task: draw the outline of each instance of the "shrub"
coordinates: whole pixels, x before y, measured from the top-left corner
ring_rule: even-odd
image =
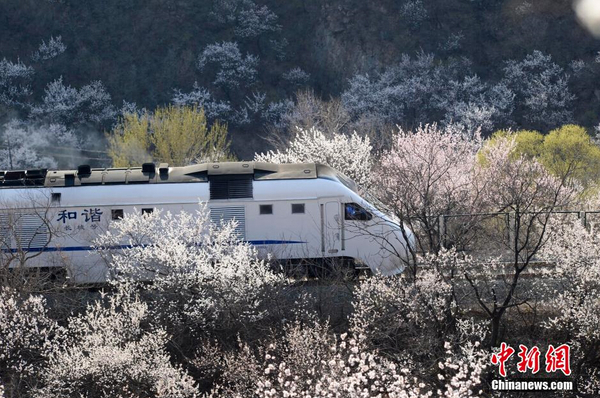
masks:
[[[130,214],[113,225],[112,229],[99,237],[96,243],[111,266],[114,283],[129,283],[140,279],[152,281],[146,288],[154,302],[155,316],[177,332],[181,332],[181,327],[188,327],[200,333],[207,333],[214,329],[231,331],[236,330],[236,325],[247,325],[260,319],[265,315],[264,300],[269,289],[273,289],[284,280],[282,276],[273,273],[266,262],[258,258],[256,249],[248,243],[241,241],[236,222],[213,224],[208,207],[202,206],[194,213],[182,212],[175,214],[158,210],[148,215]],[[116,245],[128,245],[125,249],[114,251],[110,248]]]
[[[45,385],[34,393],[35,397],[69,397],[76,396],[97,397],[196,397],[198,392],[191,377],[181,369],[172,365],[165,348],[169,338],[164,330],[152,325],[148,305],[143,303],[131,291],[124,289],[89,305],[85,314],[69,318],[66,333],[68,337],[63,343],[56,346],[48,356],[48,366],[44,370],[42,378]]]
[[[54,320],[48,318],[46,301],[41,296],[22,296],[10,288],[0,286],[0,339],[0,397],[5,388],[9,396],[18,396],[19,393],[28,392],[38,384],[38,377],[44,374],[45,364],[45,358],[52,349],[56,334],[60,334],[61,330]]]
[[[272,340],[270,344],[255,351],[243,343],[239,353],[228,356],[223,374],[223,382],[213,390],[211,396],[252,397],[367,397],[376,396],[399,397],[422,397],[433,396],[422,388],[410,374],[408,369],[384,358],[366,348],[359,339],[344,334],[337,336],[330,333],[326,324],[303,325],[297,323],[286,326],[283,339]]]

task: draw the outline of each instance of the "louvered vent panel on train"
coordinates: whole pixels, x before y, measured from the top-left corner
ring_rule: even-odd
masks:
[[[45,247],[48,243],[49,236],[48,233],[48,227],[41,216],[36,214],[22,214],[18,215],[13,215],[13,219],[17,226],[15,237],[17,247],[24,250],[31,249],[39,249]]]
[[[210,182],[210,200],[227,199],[231,199],[252,198],[253,196],[252,175],[228,175],[226,176],[212,176],[209,178]]]
[[[245,207],[241,206],[233,206],[229,207],[225,207],[211,208],[210,213],[211,221],[215,224],[220,226],[232,220],[237,220],[237,226],[235,232],[236,236],[241,240],[245,240]]]

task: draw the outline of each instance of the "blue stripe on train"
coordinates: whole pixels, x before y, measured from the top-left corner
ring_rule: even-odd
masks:
[[[65,247],[59,248],[55,247],[39,248],[32,248],[22,251],[31,252],[58,252],[56,251],[67,252],[88,251],[95,250],[90,246],[73,246],[69,247]],[[264,245],[287,244],[296,244],[307,243],[303,241],[277,240],[252,240],[247,242],[253,245]],[[122,245],[110,247],[110,249],[124,249],[134,247],[129,245]],[[7,253],[14,253],[19,251],[19,249],[2,249],[2,252]]]

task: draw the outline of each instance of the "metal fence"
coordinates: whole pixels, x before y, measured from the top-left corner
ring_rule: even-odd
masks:
[[[445,214],[430,222],[437,230],[437,240],[439,247],[446,248],[454,247],[459,251],[476,252],[485,255],[496,255],[502,257],[506,254],[514,240],[516,216],[514,212],[496,212],[491,213]],[[529,214],[535,216],[547,215],[551,217],[562,217],[562,221],[577,221],[586,227],[596,223],[600,223],[600,210],[590,211],[568,210],[564,211],[538,212],[532,213],[521,213],[521,216]]]

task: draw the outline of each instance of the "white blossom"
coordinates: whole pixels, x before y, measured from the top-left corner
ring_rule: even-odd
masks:
[[[258,259],[256,249],[248,243],[240,241],[236,221],[215,226],[211,221],[209,209],[203,205],[194,213],[181,212],[177,214],[157,210],[150,215],[132,214],[113,224],[113,228],[100,236],[96,244],[108,261],[112,270],[112,279],[117,283],[139,280],[149,280],[153,282],[151,288],[158,293],[156,300],[162,312],[156,316],[166,317],[171,323],[182,322],[198,328],[220,322],[248,322],[260,319],[263,314],[263,304],[261,300],[266,289],[283,281],[282,276],[274,274],[265,261]],[[130,247],[117,251],[110,249],[116,245],[125,245]]]
[[[439,46],[440,50],[447,52],[452,52],[460,50],[462,47],[462,43],[465,37],[461,30],[460,32],[450,34],[445,42]]]
[[[375,77],[359,74],[350,79],[350,87],[342,93],[342,101],[349,113],[355,117],[369,115],[373,115],[387,123],[421,122],[427,120],[432,120],[432,113],[437,110],[436,102],[431,100],[434,95],[443,96],[449,82],[460,78],[467,69],[463,63],[456,63],[448,62],[444,64],[437,62],[434,55],[421,52],[413,58],[405,54],[397,65],[389,67]]]
[[[111,102],[111,97],[100,81],[93,82],[79,89],[63,84],[62,77],[48,84],[41,104],[34,105],[31,109],[31,113],[32,117],[54,123],[62,123],[66,124],[77,123],[77,124],[90,122],[98,124],[113,119],[117,113]]]
[[[0,103],[9,105],[19,103],[19,98],[32,94],[28,83],[34,73],[33,68],[27,66],[20,61],[14,63],[4,58],[0,62]]]
[[[491,86],[482,82],[477,75],[465,77],[463,81],[450,81],[444,91],[434,95],[433,100],[435,106],[445,113],[443,124],[453,124],[461,127],[468,131],[473,131],[480,129],[484,132],[491,132],[497,125],[506,123],[513,110],[514,93],[502,84]]]
[[[266,97],[266,93],[262,92],[253,92],[251,96],[246,96],[246,99],[244,101],[245,107],[253,114],[259,114],[264,109],[265,105]]]
[[[515,102],[523,114],[524,121],[546,129],[554,128],[573,120],[572,104],[576,97],[570,91],[568,85],[569,76],[564,72],[563,68],[552,62],[552,57],[536,50],[520,61],[509,61],[504,69],[504,76],[503,83],[516,94]]]
[[[258,57],[250,54],[248,54],[244,57],[240,51],[237,42],[223,42],[214,44],[208,45],[199,57],[198,62],[198,68],[203,71],[207,64],[211,63],[216,65],[216,77],[213,84],[230,88],[250,85],[255,81],[257,73]]]
[[[208,89],[202,87],[195,81],[192,92],[185,93],[180,90],[176,89],[172,98],[172,102],[176,105],[183,106],[188,106],[193,105],[204,109],[206,116],[210,119],[227,119],[228,115],[232,112],[232,108],[229,102],[225,101],[217,101],[212,95]]]
[[[0,339],[0,392],[3,392],[2,383],[15,385],[26,384],[35,384],[33,379],[44,373],[44,358],[52,349],[54,337],[61,331],[56,322],[49,318],[46,300],[40,296],[28,295],[22,295],[8,287],[0,287]]]
[[[576,75],[583,71],[586,67],[586,62],[581,59],[575,59],[577,60],[572,60],[569,66],[575,75]]]
[[[552,331],[562,332],[570,338],[566,343],[570,345],[573,354],[572,361],[581,364],[581,368],[572,364],[579,391],[585,393],[595,394],[600,386],[600,375],[592,358],[582,353],[595,352],[600,340],[598,333],[600,326],[600,236],[597,229],[597,224],[593,223],[588,229],[578,220],[569,221],[561,219],[550,224],[550,238],[541,251],[542,258],[555,264],[555,269],[546,271],[545,276],[550,282],[546,289],[546,294],[550,301],[548,305],[553,309],[554,317],[542,323],[545,328]],[[595,210],[598,197],[590,199],[591,204]]]
[[[60,164],[68,164],[80,157],[78,148],[80,144],[74,132],[61,124],[53,123],[39,125],[14,119],[2,126],[0,130],[0,168],[7,169],[48,168],[55,168]],[[57,151],[57,146],[65,148]]]
[[[359,186],[368,187],[371,180],[371,169],[374,161],[371,152],[372,148],[368,137],[362,137],[355,132],[350,135],[338,134],[334,133],[329,137],[316,128],[306,129],[298,128],[296,136],[284,151],[272,151],[255,155],[255,161],[279,163],[316,162],[328,165],[343,173],[355,181]]]
[[[283,128],[288,126],[287,117],[288,112],[294,107],[294,102],[289,99],[285,99],[278,102],[273,102],[269,103],[262,113],[262,117],[270,124],[278,128]]]
[[[415,233],[420,251],[436,251],[440,244],[437,240],[439,226],[437,220],[441,214],[462,214],[476,212],[480,205],[478,191],[475,181],[476,154],[483,144],[478,130],[472,132],[451,126],[440,128],[436,124],[420,126],[413,131],[405,131],[401,129],[392,135],[392,147],[382,154],[374,185],[377,189],[377,196],[388,205],[397,217]]]
[[[310,75],[299,67],[295,67],[286,72],[282,76],[282,78],[291,84],[296,85],[303,85],[307,83],[310,78]]]
[[[62,37],[60,36],[55,37],[51,36],[48,42],[42,41],[37,51],[32,54],[32,59],[37,62],[51,59],[65,52],[67,47],[62,41]]]
[[[212,391],[211,397],[223,396],[294,397],[330,397],[334,398],[355,397],[426,398],[434,395],[423,385],[419,385],[390,361],[377,353],[371,351],[360,339],[352,339],[346,342],[328,330],[328,326],[317,323],[305,325],[295,323],[285,328],[283,338],[258,352],[266,351],[264,355],[255,355],[248,345],[242,344],[238,354],[229,354],[223,374],[228,381],[228,386],[219,386]]]
[[[139,396],[144,395],[178,397],[196,397],[199,393],[192,378],[181,369],[172,365],[165,347],[169,338],[164,330],[153,326],[147,304],[143,303],[132,291],[124,289],[87,306],[86,313],[68,318],[67,333],[68,339],[62,344],[56,345],[48,357],[49,364],[43,373],[44,386],[33,395],[40,398],[81,396],[94,397],[117,396]]]
[[[405,20],[407,24],[414,28],[419,27],[424,20],[428,17],[428,12],[424,5],[422,0],[405,0],[401,6],[400,13]]]
[[[251,0],[219,0],[215,2],[213,14],[219,22],[233,25],[236,36],[243,38],[251,38],[256,37],[268,32],[274,32],[282,29],[277,23],[278,18],[266,5],[260,6]]]

